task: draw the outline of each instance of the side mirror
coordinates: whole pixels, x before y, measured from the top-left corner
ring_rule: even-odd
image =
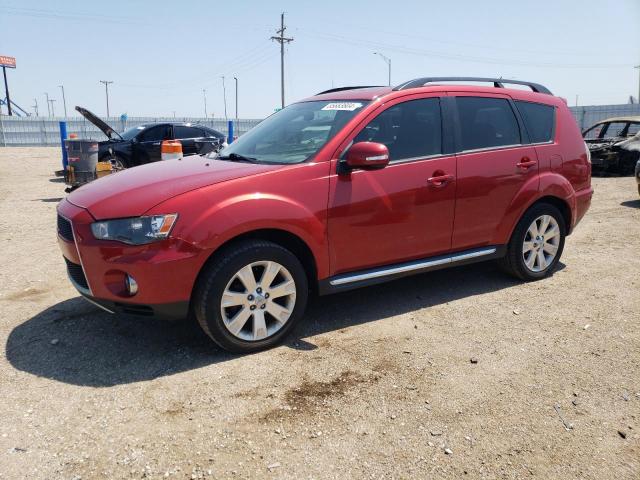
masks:
[[[372,142],[359,142],[352,145],[347,152],[346,157],[345,166],[350,170],[356,169],[369,170],[374,170],[381,169],[387,166],[389,162],[389,153],[388,149],[384,144]]]

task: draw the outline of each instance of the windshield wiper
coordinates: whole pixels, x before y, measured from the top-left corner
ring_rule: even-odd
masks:
[[[255,163],[259,163],[258,159],[257,158],[251,157],[246,156],[235,153],[231,153],[227,155],[217,156],[217,159],[224,160],[238,161],[242,162]]]

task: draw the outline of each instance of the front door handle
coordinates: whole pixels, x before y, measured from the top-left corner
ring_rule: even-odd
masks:
[[[527,157],[523,157],[520,162],[515,165],[520,169],[527,170],[537,164],[537,162],[533,160],[531,160]]]
[[[438,175],[431,177],[427,178],[427,183],[431,186],[436,187],[440,187],[446,185],[446,184],[454,179],[454,176],[450,174],[440,174],[442,175]]]

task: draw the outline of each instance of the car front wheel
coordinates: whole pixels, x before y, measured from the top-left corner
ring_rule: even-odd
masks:
[[[510,274],[525,281],[538,280],[551,274],[559,262],[564,246],[566,234],[566,226],[563,215],[553,204],[541,203],[530,208],[523,216],[516,227],[507,248],[507,252],[500,262],[502,268]]]
[[[213,262],[205,268],[198,281],[194,298],[194,308],[196,317],[203,330],[221,347],[229,351],[245,353],[264,349],[276,345],[287,335],[304,314],[308,295],[308,283],[305,271],[300,262],[290,251],[275,243],[259,240],[250,240],[233,245],[221,252]]]

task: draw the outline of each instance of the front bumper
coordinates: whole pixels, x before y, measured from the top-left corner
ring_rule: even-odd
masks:
[[[136,246],[110,241],[99,241],[93,237],[90,226],[95,220],[88,211],[63,200],[58,206],[58,243],[67,264],[67,272],[73,285],[88,300],[109,311],[148,316],[157,316],[171,318],[185,318],[188,312],[191,293],[198,274],[208,256],[206,252],[181,239],[171,238],[152,244]],[[126,275],[133,277],[138,285],[138,292],[132,296],[126,291],[125,280]]]

